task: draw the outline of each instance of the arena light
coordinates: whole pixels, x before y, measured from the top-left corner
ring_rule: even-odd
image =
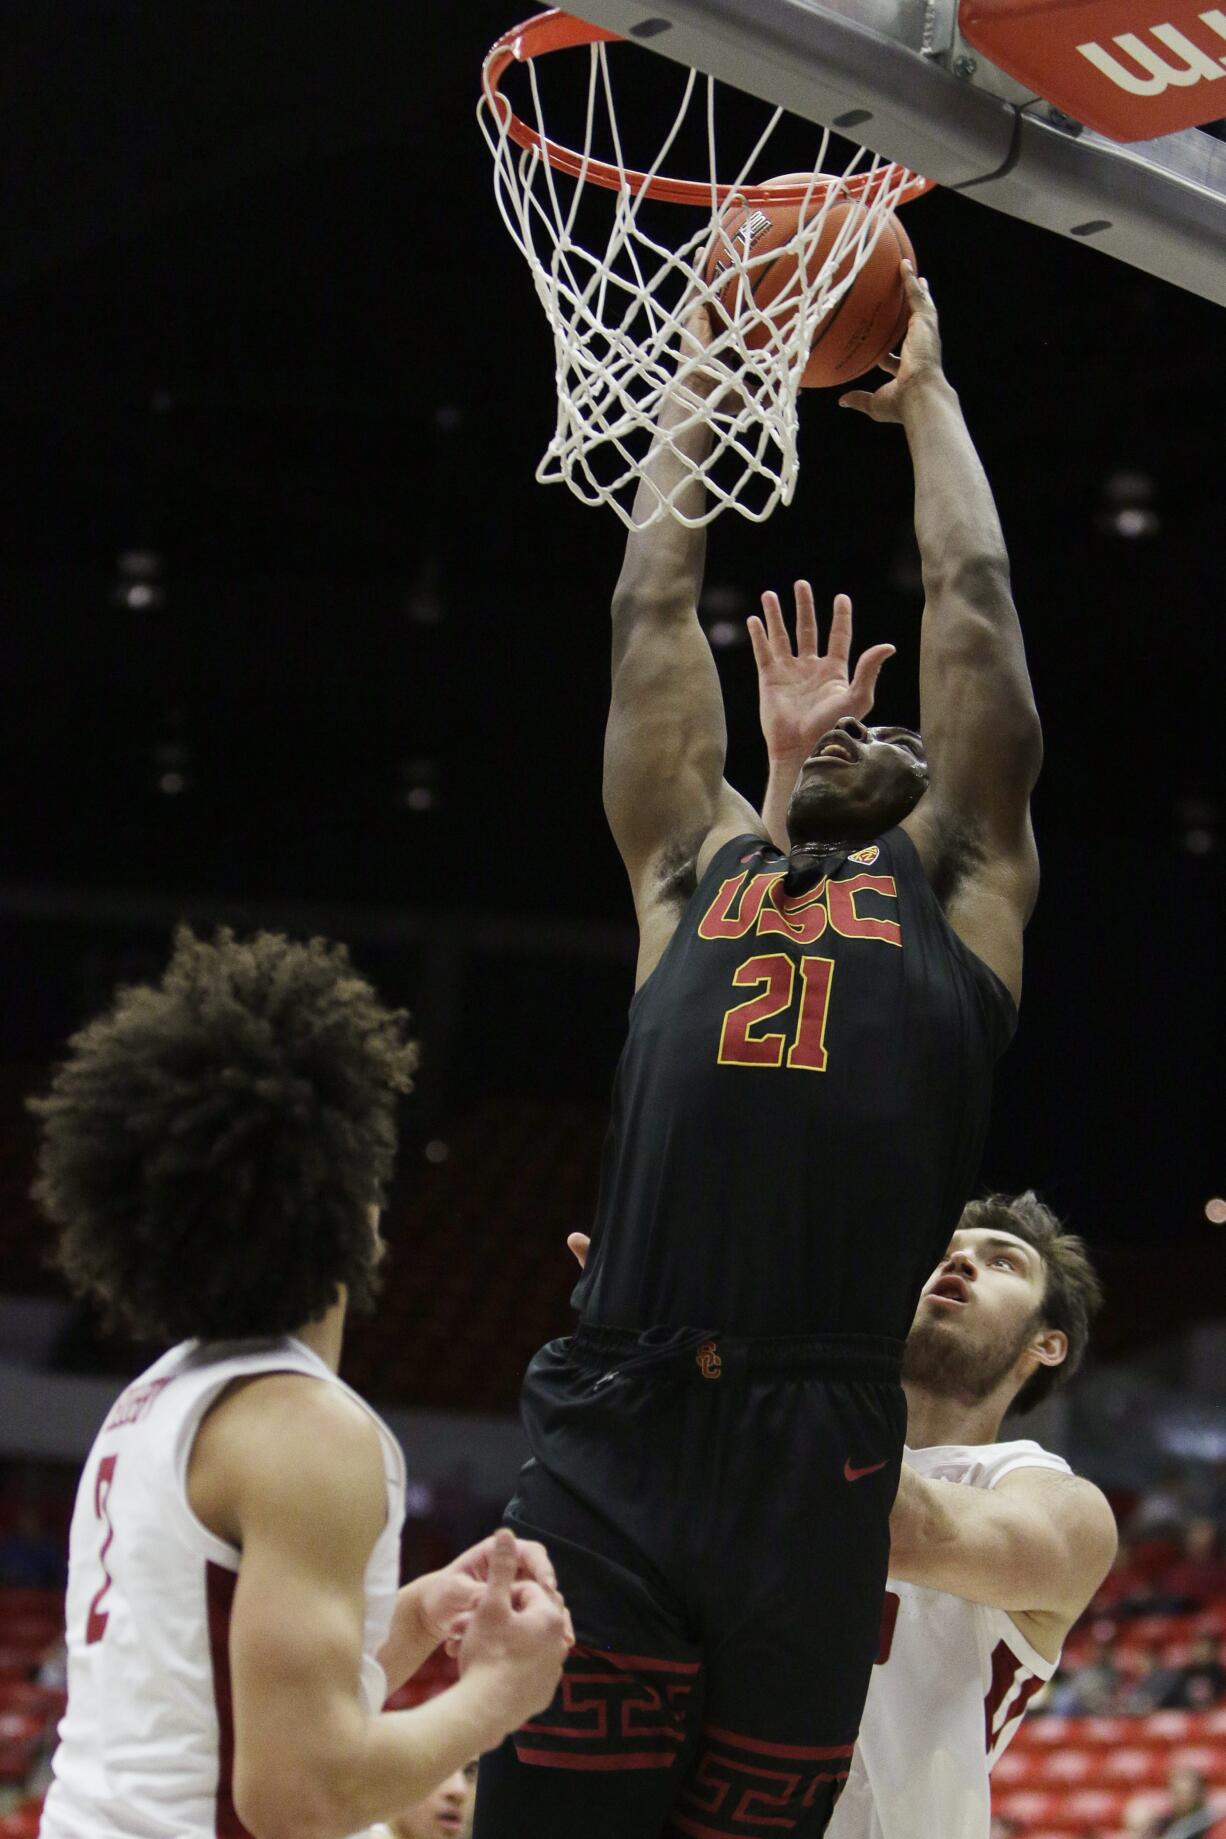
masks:
[[[1148,474],[1135,470],[1120,470],[1106,477],[1101,488],[1101,507],[1095,521],[1098,529],[1106,534],[1132,541],[1153,537],[1161,529],[1161,521],[1154,507],[1155,483]]]
[[[155,778],[158,791],[165,797],[177,797],[190,788],[191,780],[190,767],[191,761],[189,748],[182,741],[168,741],[156,745],[153,756]]]
[[[1204,1207],[1204,1213],[1206,1218],[1210,1223],[1218,1225],[1226,1224],[1226,1198],[1215,1196],[1207,1200]]]
[[[1177,833],[1180,846],[1185,853],[1203,858],[1216,854],[1220,847],[1222,826],[1220,808],[1214,801],[1201,797],[1185,797],[1177,803],[1175,812]]]
[[[399,772],[399,784],[398,801],[402,808],[416,815],[423,815],[435,809],[440,803],[438,762],[427,757],[414,757],[401,762]]]
[[[147,548],[133,548],[119,552],[116,561],[115,580],[111,590],[111,603],[133,611],[152,611],[162,608],[166,599],[162,580],[163,562],[159,554]]]

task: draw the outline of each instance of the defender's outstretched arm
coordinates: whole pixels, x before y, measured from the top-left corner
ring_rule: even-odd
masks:
[[[1017,1469],[990,1490],[920,1476],[904,1465],[891,1522],[890,1577],[1033,1618],[1051,1630],[1053,1653],[1101,1583],[1114,1558],[1118,1538],[1108,1501],[1091,1482],[1042,1468]]]

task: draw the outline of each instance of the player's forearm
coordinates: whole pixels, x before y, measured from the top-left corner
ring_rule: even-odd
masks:
[[[668,515],[646,528],[633,530],[628,537],[622,569],[614,595],[614,617],[656,609],[666,614],[695,608],[701,591],[706,549],[706,528],[693,528]],[[695,472],[710,452],[712,434],[701,410],[705,397],[693,383],[679,379],[678,392],[666,402],[660,417],[651,455],[645,465],[632,512],[636,524],[644,524],[663,500],[670,502],[686,517],[698,517],[704,508],[705,487]]]
[[[466,1679],[415,1709],[368,1716],[354,1704],[339,1705],[317,1723],[318,1741],[299,1753],[293,1765],[278,1773],[265,1758],[258,1769],[246,1769],[240,1743],[235,1772],[236,1811],[255,1839],[340,1839],[387,1819],[427,1797],[448,1776],[503,1739],[509,1727],[478,1680]]]
[[[399,1594],[396,1613],[389,1636],[377,1657],[387,1680],[389,1692],[394,1692],[419,1669],[439,1645],[438,1637],[426,1628],[420,1616],[420,1602],[424,1579],[419,1577],[402,1588]]]
[[[468,1675],[450,1689],[411,1711],[385,1713],[369,1721],[367,1739],[348,1776],[343,1834],[350,1834],[378,1821],[384,1821],[429,1795],[443,1780],[483,1752],[497,1746],[508,1733],[510,1725],[491,1700],[487,1686]]]
[[[927,590],[939,589],[965,569],[998,570],[1007,581],[1008,561],[1003,533],[990,485],[965,423],[957,394],[941,372],[916,381],[905,399],[903,422],[911,455],[915,482],[915,528]]]
[[[1077,1595],[1080,1566],[1070,1546],[1060,1515],[1038,1502],[1011,1492],[981,1489],[917,1475],[904,1465],[891,1522],[891,1577],[1006,1611],[1055,1615],[1068,1610],[1071,1617],[1083,1604]]]
[[[1041,756],[1041,738],[1021,628],[1011,591],[1007,551],[992,492],[964,421],[956,395],[942,375],[926,379],[908,399],[904,420],[915,474],[915,525],[925,584],[920,666],[921,717],[936,786],[949,768],[949,725],[960,728],[959,747],[986,751],[989,763],[1027,791],[1037,778]]]
[[[772,758],[761,814],[768,836],[778,849],[786,853],[791,847],[787,824],[787,812],[792,790],[796,782],[801,760],[792,761]]]
[[[904,1465],[890,1524],[891,1536],[890,1577],[1006,1609],[1035,1608],[1035,1604],[1019,1604],[1010,1578],[1007,1527],[1001,1523],[1000,1502],[990,1492],[921,1477]]]

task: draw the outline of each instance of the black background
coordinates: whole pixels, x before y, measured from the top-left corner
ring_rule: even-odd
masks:
[[[470,954],[445,1071],[422,1085],[431,1130],[499,1091],[604,1101],[630,995],[626,956],[551,951],[559,921],[630,924],[629,896],[599,808],[599,750],[607,688],[606,611],[624,536],[619,524],[532,480],[553,420],[552,350],[543,317],[493,205],[489,158],[472,119],[482,52],[513,19],[490,0],[448,9],[365,0],[329,5],[82,1],[70,8],[6,8],[0,139],[0,426],[4,813],[0,869],[6,973],[1,1038],[11,1059],[38,1060],[124,969],[158,959],[167,929],[73,924],[100,890],[259,905],[292,900],[386,913],[515,915],[542,949]],[[1215,1247],[1202,1207],[1223,1188],[1220,1051],[1223,362],[1221,309],[970,201],[938,191],[906,219],[941,309],[948,364],[1001,504],[1048,750],[1035,810],[1045,883],[1029,941],[1022,1032],[1003,1066],[985,1177],[993,1186],[1035,1185],[1089,1235],[1144,1319],[1167,1326],[1213,1304],[1202,1278]],[[904,441],[814,394],[806,402],[797,501],[759,530],[727,515],[711,531],[707,583],[740,620],[762,588],[811,574],[821,601],[851,591],[860,642],[895,641],[878,708],[882,719],[914,719],[918,586]],[[730,777],[754,797],[764,772],[749,651],[719,652],[730,715]],[[393,995],[429,1004],[419,948],[358,943],[357,956]],[[1129,541],[1102,523],[1113,475],[1149,478],[1157,530]],[[146,548],[162,557],[159,606],[125,605],[116,558]],[[51,889],[64,894],[65,921],[13,917],[45,908]],[[1153,1301],[1173,1264],[1185,1273],[1168,1308]],[[434,805],[414,812],[403,792],[428,782]]]

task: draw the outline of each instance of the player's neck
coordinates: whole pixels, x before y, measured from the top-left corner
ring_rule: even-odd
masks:
[[[910,1380],[903,1383],[908,1406],[907,1445],[913,1449],[950,1445],[982,1445],[996,1442],[1009,1400],[994,1393],[982,1400],[972,1401],[936,1393]]]
[[[862,847],[861,843],[849,839],[824,838],[808,840],[793,844],[789,851],[789,859],[797,868],[835,854],[845,854]]]
[[[296,1330],[293,1337],[310,1349],[335,1373],[339,1371],[347,1302],[347,1289],[341,1285],[337,1300],[322,1317]]]

